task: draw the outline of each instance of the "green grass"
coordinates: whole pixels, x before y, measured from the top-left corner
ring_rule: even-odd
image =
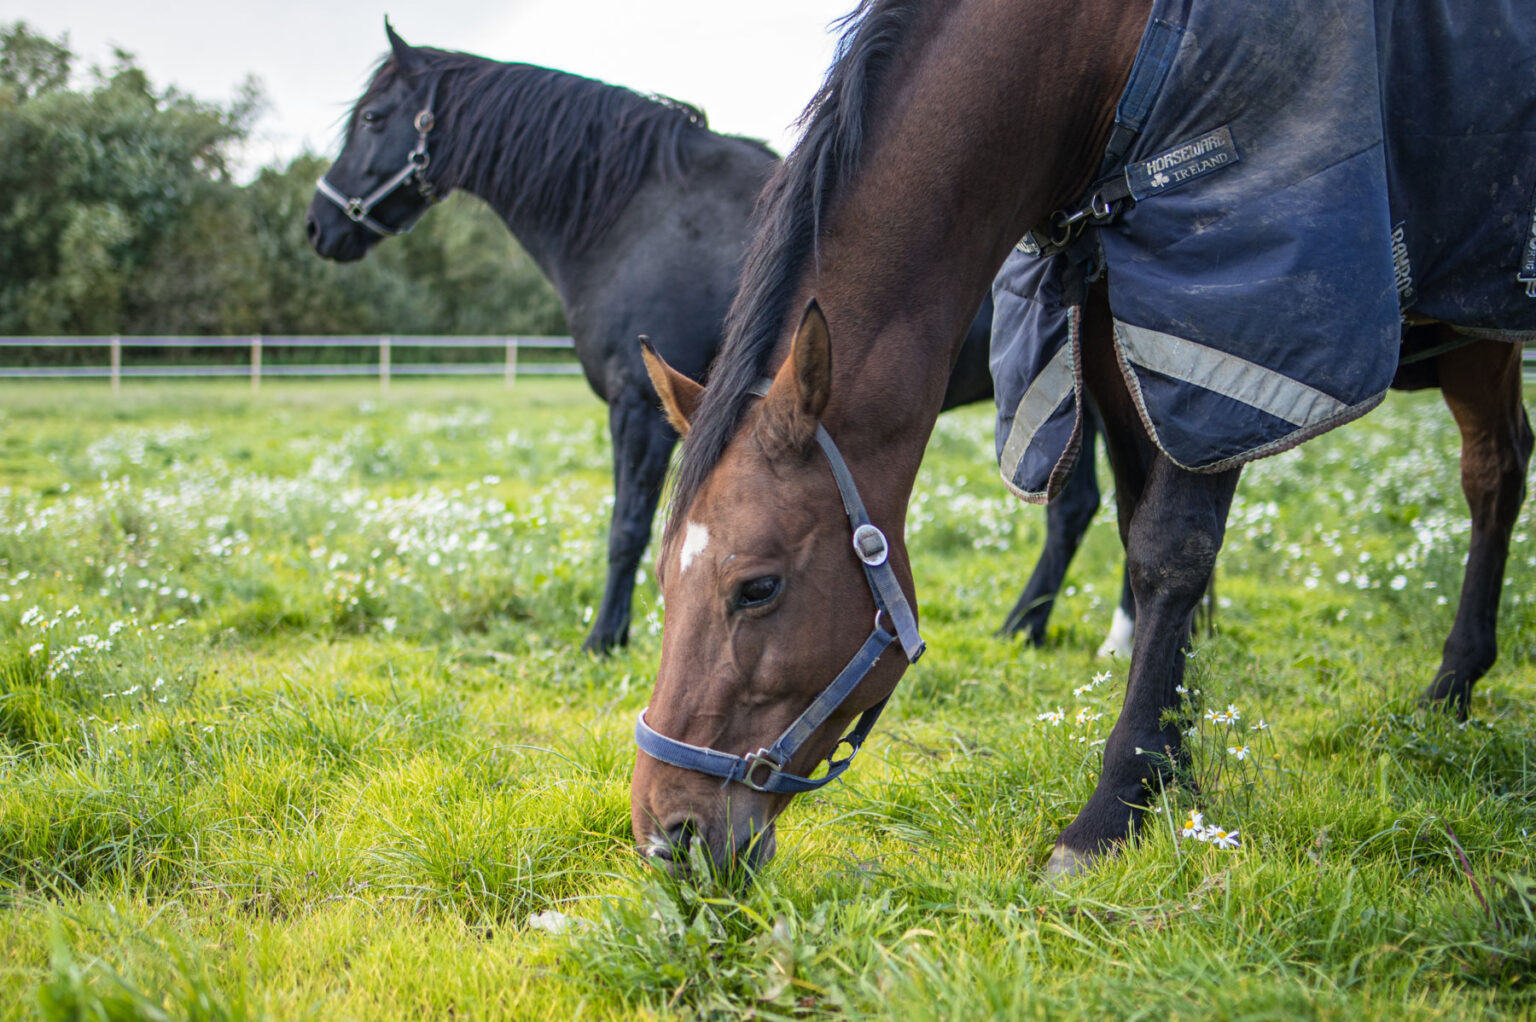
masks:
[[[492,384],[300,385],[154,386],[4,385],[0,398],[0,1018],[805,1017],[1429,1018],[1531,1013],[1536,1006],[1536,717],[1536,515],[1520,520],[1503,601],[1500,662],[1480,686],[1466,727],[1414,708],[1448,629],[1467,541],[1451,420],[1434,395],[1397,395],[1367,420],[1249,469],[1221,556],[1219,634],[1199,644],[1188,680],[1199,709],[1239,708],[1234,725],[1197,718],[1193,773],[1204,795],[1168,790],[1142,842],[1088,876],[1053,889],[1040,876],[1053,839],[1091,792],[1124,669],[1092,659],[1118,593],[1119,545],[1108,511],[1091,528],[1042,651],[991,639],[1038,551],[1044,516],[1011,500],[996,481],[986,408],[941,419],[912,504],[911,539],[930,654],[911,672],[849,779],[794,804],[780,823],[780,855],[747,893],[669,883],[647,873],[629,851],[630,728],[654,674],[662,613],[649,572],[637,591],[633,647],[605,661],[576,650],[600,593],[610,479],[604,409],[575,381],[545,381],[507,392]],[[1176,836],[1195,808],[1241,837],[1233,851]]]

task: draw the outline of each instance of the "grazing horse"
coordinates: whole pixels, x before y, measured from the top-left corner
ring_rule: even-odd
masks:
[[[1494,661],[1497,599],[1533,441],[1520,396],[1520,340],[1536,336],[1535,302],[1504,322],[1445,301],[1446,291],[1523,302],[1536,259],[1524,255],[1536,169],[1529,146],[1506,159],[1485,146],[1499,133],[1458,121],[1490,106],[1528,140],[1536,117],[1527,90],[1494,88],[1476,75],[1506,72],[1536,54],[1536,23],[1496,3],[1461,25],[1434,0],[1232,3],[1192,0],[864,0],[810,111],[802,139],[769,186],[720,354],[705,389],[652,357],[647,365],[674,422],[688,432],[656,571],[667,609],[655,692],[638,723],[631,820],[641,853],[672,870],[698,845],[716,864],[761,862],[774,852],[774,820],[791,798],[841,774],[921,645],[903,530],[907,501],[972,307],[1028,233],[1035,285],[1015,280],[1020,326],[1058,340],[1042,360],[1045,384],[999,410],[1055,435],[1069,457],[1044,459],[1043,492],[1057,489],[1080,437],[1084,393],[1103,414],[1138,622],[1123,704],[1092,797],[1059,836],[1047,870],[1077,873],[1134,835],[1150,800],[1182,759],[1176,713],[1192,614],[1211,574],[1242,464],[1369,411],[1393,380],[1403,339],[1400,306],[1414,319],[1415,382],[1439,385],[1463,435],[1462,478],[1474,522],[1461,606],[1424,698],[1465,714],[1473,683]],[[1489,252],[1429,250],[1418,224],[1468,202],[1501,234]],[[1177,417],[1194,403],[1268,407],[1236,416],[1240,442],[1192,463],[1185,452],[1228,437]],[[1318,358],[1324,383],[1303,383],[1254,362],[1263,348]],[[1447,172],[1419,178],[1403,147],[1441,145],[1457,157]],[[1473,74],[1453,83],[1436,45],[1451,40],[1492,46],[1455,64]],[[1364,187],[1393,175],[1413,199],[1404,231],[1385,192]],[[999,439],[1004,471],[1031,466],[1034,441],[1020,450]],[[1281,202],[1241,198],[1246,183],[1279,181]],[[1237,85],[1209,121],[1202,83]],[[1409,79],[1437,90],[1420,103],[1398,93]],[[1284,130],[1282,144],[1247,129],[1266,119]],[[1197,98],[1193,115],[1173,101],[1181,86]],[[1251,347],[1223,350],[1223,327]],[[1317,167],[1303,146],[1330,146]]]
[[[762,143],[711,132],[701,111],[682,102],[656,99],[560,71],[409,45],[385,25],[391,49],[348,119],[345,146],[317,189],[305,220],[309,238],[320,256],[339,261],[359,260],[382,238],[405,232],[438,199],[459,188],[490,203],[553,284],[561,300],[585,377],[596,395],[607,403],[614,461],[615,504],[610,525],[607,583],[584,647],[600,653],[627,642],[633,589],[676,435],[666,422],[640,360],[637,336],[649,335],[672,366],[699,380],[714,357],[748,238],[752,206],[779,159]],[[1060,504],[1049,512],[1045,551],[1002,635],[1021,631],[1039,645],[1055,593],[1099,502],[1091,459]],[[948,381],[943,408],[990,399],[988,300],[974,320]]]

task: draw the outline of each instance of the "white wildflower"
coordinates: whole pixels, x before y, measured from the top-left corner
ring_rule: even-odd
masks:
[[[1236,829],[1229,831],[1214,825],[1206,830],[1206,838],[1214,847],[1227,850],[1239,848],[1240,844],[1239,831]]]

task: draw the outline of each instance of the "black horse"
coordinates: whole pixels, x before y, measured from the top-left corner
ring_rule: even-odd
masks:
[[[596,395],[608,404],[616,486],[605,592],[583,647],[600,653],[627,642],[633,587],[676,436],[642,365],[638,337],[646,334],[672,367],[701,380],[715,355],[744,254],[757,195],[780,161],[762,142],[712,132],[698,108],[559,71],[407,44],[386,24],[390,50],[348,118],[343,150],[318,187],[305,221],[309,240],[322,257],[343,262],[361,259],[380,238],[406,232],[433,203],[456,188],[477,196],[494,208],[555,287],[561,300],[585,377]],[[1100,502],[1091,462],[1048,514],[1046,551],[1001,633],[1022,633],[1037,645],[1069,562]],[[949,380],[945,409],[992,397],[988,359],[991,300],[978,313]]]

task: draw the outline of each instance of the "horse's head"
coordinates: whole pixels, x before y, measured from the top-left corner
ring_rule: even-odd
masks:
[[[386,22],[386,30],[392,49],[391,57],[382,65],[349,116],[343,151],[320,181],[306,215],[306,230],[311,244],[322,257],[344,262],[358,260],[382,237],[406,232],[438,197],[428,175],[431,156],[428,145],[434,125],[437,76],[425,71],[423,54],[406,44]]]
[[[851,721],[861,718],[850,741],[855,748],[906,666],[902,655],[880,655],[899,635],[910,657],[921,651],[914,618],[893,568],[911,585],[899,532],[903,507],[872,503],[874,525],[869,525],[850,475],[840,482],[832,465],[843,463],[820,426],[831,392],[831,355],[826,323],[814,302],[807,310],[787,358],[705,481],[668,530],[655,569],[667,610],[655,693],[636,733],[642,745],[632,783],[632,824],[641,853],[672,870],[686,862],[689,847],[700,844],[717,866],[761,863],[774,853],[774,820],[795,792],[819,785],[805,779],[836,752]],[[646,363],[673,425],[686,434],[703,389],[646,351]],[[851,489],[858,512],[844,510]],[[892,530],[888,545],[876,525]],[[846,757],[828,772],[840,773]]]

